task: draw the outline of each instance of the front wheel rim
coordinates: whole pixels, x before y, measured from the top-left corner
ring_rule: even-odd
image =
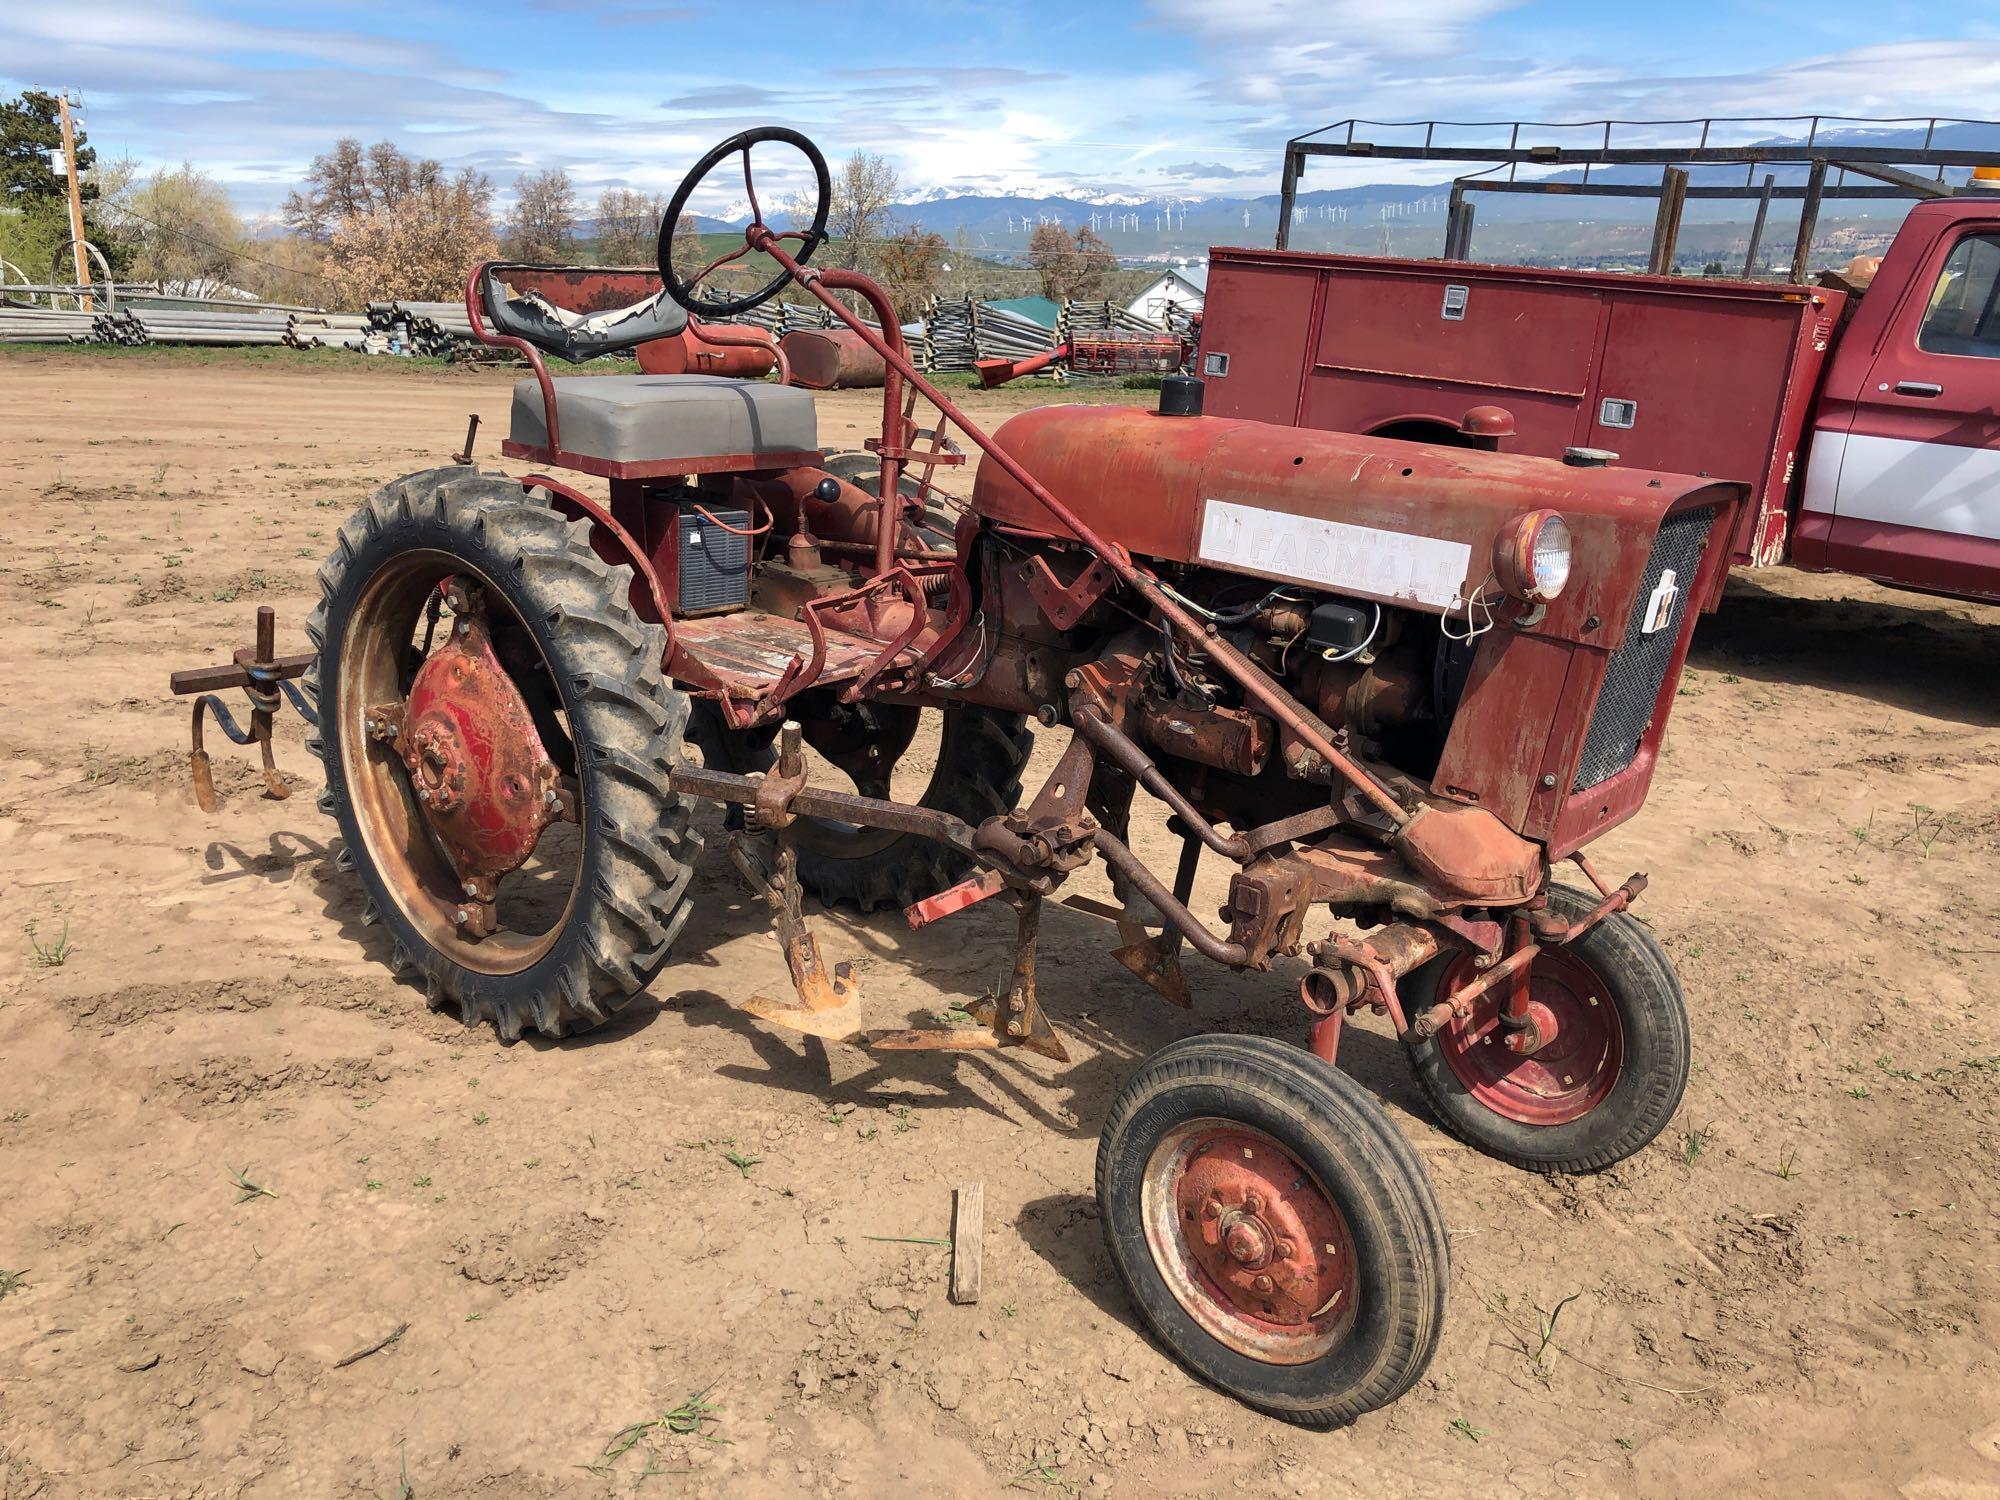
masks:
[[[1499,1115],[1522,1124],[1553,1127],[1580,1119],[1608,1098],[1621,1075],[1624,1058],[1623,1027],[1609,987],[1595,968],[1568,947],[1544,948],[1529,965],[1529,1001],[1538,1021],[1555,1034],[1533,1054],[1519,1054],[1507,1048],[1499,985],[1480,999],[1469,1018],[1455,1017],[1437,1037],[1446,1065],[1471,1096]],[[1438,993],[1443,1000],[1478,977],[1467,954],[1448,966]]]
[[[1238,1354],[1267,1365],[1300,1365],[1322,1358],[1344,1342],[1356,1319],[1359,1279],[1353,1238],[1332,1196],[1295,1155],[1268,1134],[1239,1122],[1205,1117],[1176,1126],[1153,1148],[1141,1182],[1141,1215],[1148,1248],[1165,1285],[1182,1308],[1204,1331]]]

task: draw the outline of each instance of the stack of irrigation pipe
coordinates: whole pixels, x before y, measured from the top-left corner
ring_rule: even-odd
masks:
[[[327,347],[344,349],[355,352],[369,352],[367,341],[371,326],[367,315],[358,313],[301,312],[291,314],[288,321],[285,341],[292,346],[304,349]]]
[[[80,343],[93,341],[96,316],[89,312],[0,306],[0,343]]]
[[[1019,360],[1052,350],[1059,342],[1056,330],[1010,309],[967,296],[955,299],[934,299],[927,317],[929,368],[940,372],[971,370],[976,360],[991,358]],[[1050,369],[1055,379],[1061,372]]]
[[[1160,325],[1149,321],[1112,301],[1086,302],[1071,299],[1063,302],[1058,324],[1064,339],[1086,334],[1113,334],[1123,332],[1156,337],[1167,330]]]
[[[97,332],[102,341],[134,345],[273,346],[285,344],[290,312],[255,308],[236,309],[217,306],[193,307],[176,305],[136,307],[128,305],[98,319]]]

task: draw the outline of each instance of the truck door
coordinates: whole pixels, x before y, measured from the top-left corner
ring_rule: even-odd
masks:
[[[1814,465],[1838,458],[1832,523],[1828,530],[1827,564],[1886,582],[1950,594],[2000,598],[2000,232],[1990,220],[1941,237],[1897,310],[1855,402],[1853,422],[1844,437],[1823,430],[1815,441]],[[1816,451],[1828,440],[1842,447],[1838,455]]]

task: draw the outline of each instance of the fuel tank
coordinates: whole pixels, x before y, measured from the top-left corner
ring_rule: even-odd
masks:
[[[692,321],[680,334],[640,344],[635,351],[642,372],[661,375],[700,374],[746,379],[762,378],[776,366],[776,347],[747,344],[715,345],[701,339]]]
[[[1561,513],[1573,536],[1570,581],[1536,624],[1536,633],[1613,649],[1621,642],[1660,522],[1671,511],[1711,505],[1726,513],[1745,494],[1743,485],[1621,467],[1581,467],[1558,461],[1221,418],[1169,415],[1131,407],[1069,405],[1033,409],[1011,418],[995,434],[999,444],[1100,536],[1141,557],[1195,563],[1436,614],[1465,613],[1467,598],[1495,594],[1495,540],[1520,516],[1549,509]],[[985,460],[977,472],[972,506],[984,519],[1015,530],[1062,538],[1064,527],[997,465]]]

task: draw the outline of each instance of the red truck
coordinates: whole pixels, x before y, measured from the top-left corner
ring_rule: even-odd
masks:
[[[1749,483],[1752,495],[1733,537],[1736,563],[1850,572],[1911,590],[2000,601],[2000,194],[1972,191],[1915,205],[1863,295],[1821,286],[1248,249],[1212,251],[1199,355],[1210,414],[1703,475]]]

